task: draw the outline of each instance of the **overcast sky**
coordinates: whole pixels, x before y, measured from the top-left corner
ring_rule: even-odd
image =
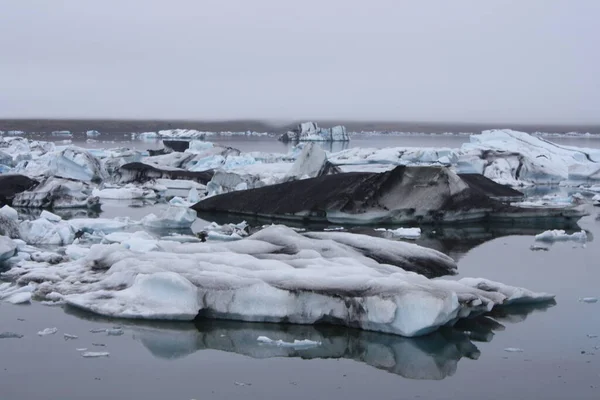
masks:
[[[99,0],[0,0],[0,117],[79,117],[227,119],[246,118],[290,119],[325,118],[476,122],[600,123],[600,0],[403,0]]]

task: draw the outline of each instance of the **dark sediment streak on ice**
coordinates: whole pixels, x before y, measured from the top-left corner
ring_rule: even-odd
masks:
[[[122,183],[127,183],[132,182],[143,183],[151,180],[164,178],[165,179],[175,179],[192,180],[206,185],[212,178],[214,174],[213,170],[196,172],[176,169],[162,169],[140,162],[134,162],[122,165],[116,173],[116,180]]]
[[[23,192],[30,189],[38,184],[38,182],[24,175],[12,174],[7,174],[5,175],[0,175],[0,207],[4,205],[11,205],[12,201],[16,194]]]
[[[510,206],[496,198],[514,198],[521,193],[483,177],[461,176],[444,167],[414,167],[398,166],[394,170],[382,173],[344,173],[284,183],[243,191],[231,192],[203,200],[192,207],[199,212],[221,212],[278,219],[301,220],[309,222],[398,223],[430,224],[464,222],[514,221],[519,219],[536,220],[547,218],[579,219],[585,213],[576,209],[527,209]]]

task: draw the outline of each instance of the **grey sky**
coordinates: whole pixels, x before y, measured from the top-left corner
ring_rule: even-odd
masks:
[[[224,119],[239,118],[271,118],[284,119],[329,118],[475,122],[488,121],[566,123],[600,123],[600,0],[441,0],[437,1],[367,0],[100,0],[0,0],[0,117],[88,117]]]

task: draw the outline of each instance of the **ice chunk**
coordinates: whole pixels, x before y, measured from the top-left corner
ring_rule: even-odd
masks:
[[[110,353],[108,352],[83,352],[82,355],[82,357],[87,358],[94,358],[105,357],[109,357]]]
[[[16,293],[5,298],[4,301],[6,301],[13,304],[20,304],[29,303],[31,300],[31,292],[19,292],[21,293]]]
[[[285,180],[291,180],[307,178],[312,178],[333,173],[338,173],[340,170],[327,161],[327,156],[324,150],[319,145],[312,143],[308,143],[304,148],[292,166]]]
[[[376,228],[375,231],[386,232],[390,234],[394,237],[397,237],[409,239],[418,239],[421,234],[421,228],[402,228],[392,229],[380,228]]]
[[[600,194],[597,194],[593,196],[592,201],[593,205],[596,206],[600,206]]]
[[[46,328],[41,331],[40,330],[37,334],[40,336],[44,336],[53,335],[57,333],[58,331],[59,330],[55,327],[51,328]]]
[[[97,207],[99,203],[99,199],[91,195],[92,189],[90,185],[84,182],[50,177],[44,181],[38,186],[32,190],[22,192],[16,195],[13,201],[13,206],[21,207],[57,209],[62,208]]]
[[[295,340],[292,342],[288,342],[281,340],[273,340],[268,337],[264,336],[259,336],[256,340],[264,344],[274,345],[277,346],[282,347],[303,348],[307,348],[319,346],[323,343],[317,342],[310,340],[306,339],[300,340]]]
[[[75,335],[64,333],[63,336],[65,340],[71,340],[78,339],[78,337],[79,336]]]
[[[86,136],[89,137],[95,137],[100,135],[100,132],[96,130],[89,130],[86,132]]]
[[[5,236],[0,236],[0,262],[4,261],[16,255],[17,251],[17,245],[9,238]]]
[[[40,215],[40,217],[52,222],[58,222],[62,220],[62,217],[61,217],[46,210],[43,210]]]
[[[126,217],[122,218],[116,218],[112,219],[104,218],[77,218],[66,221],[75,231],[82,231],[90,233],[97,231],[105,232],[106,233],[122,230],[134,223]]]
[[[539,234],[534,237],[536,241],[546,242],[569,241],[583,242],[587,242],[587,234],[584,230],[570,234],[568,234],[563,230],[549,230]]]
[[[18,220],[18,212],[14,209],[8,205],[4,205],[0,210],[0,214],[11,220],[16,221]]]
[[[306,122],[298,125],[298,127],[280,136],[279,140],[286,142],[293,141],[349,141],[349,137],[346,131],[346,128],[342,126],[336,126],[328,129],[326,128],[320,128],[316,123],[310,122]]]
[[[507,348],[505,348],[504,351],[507,352],[515,353],[519,353],[523,352],[523,349],[511,347]]]
[[[159,215],[151,214],[144,217],[140,222],[145,226],[155,228],[189,228],[197,218],[196,212],[194,210],[187,208],[174,206],[170,206]]]
[[[591,304],[596,303],[600,300],[599,299],[595,297],[584,297],[579,299],[580,302],[587,303]]]
[[[88,182],[93,181],[99,181],[106,178],[106,173],[98,159],[93,156],[89,151],[73,146],[71,146],[63,150],[54,152],[49,152],[34,160],[28,160],[18,163],[14,169],[14,173],[21,173],[30,176],[56,177],[79,180]]]
[[[22,222],[19,227],[22,239],[31,245],[43,244],[60,245],[64,245],[71,244],[75,237],[75,231],[70,224],[63,221],[56,222],[52,222],[44,218],[31,221],[27,220]]]
[[[120,336],[124,334],[124,330],[120,328],[113,328],[111,329],[107,329],[106,331],[107,335],[112,336]]]

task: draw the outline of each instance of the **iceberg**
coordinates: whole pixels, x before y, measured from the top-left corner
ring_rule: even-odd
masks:
[[[457,267],[452,260],[441,253],[412,244],[392,241],[384,246],[385,239],[339,232],[317,232],[301,235],[286,226],[271,226],[243,240],[216,244],[160,241],[158,251],[144,252],[132,251],[119,244],[95,244],[85,257],[62,264],[36,267],[30,263],[16,265],[4,275],[23,283],[33,281],[42,282],[33,293],[43,299],[49,291],[57,293],[70,305],[107,316],[140,319],[192,320],[201,317],[267,322],[283,322],[301,324],[328,323],[406,336],[424,335],[459,319],[487,312],[495,307],[509,304],[547,302],[554,297],[550,294],[534,292],[481,279],[463,279],[459,281],[431,279],[386,262],[390,262],[418,269],[422,266],[450,272]]]
[[[69,208],[93,208],[99,206],[99,201],[98,197],[92,196],[92,188],[88,183],[81,181],[50,177],[41,182],[38,186],[32,189],[16,194],[12,202],[13,206],[17,207],[54,209]]]
[[[9,238],[5,236],[0,236],[0,263],[16,255],[17,251],[17,247],[15,243]]]
[[[400,228],[392,229],[380,228],[376,228],[375,231],[385,232],[393,237],[396,237],[410,239],[418,239],[421,235],[421,228]]]
[[[463,145],[460,151],[458,172],[477,172],[499,183],[512,185],[551,184],[558,184],[565,181],[591,181],[600,179],[600,150],[579,148],[559,145],[538,137],[533,136],[526,133],[506,129],[485,131],[478,135],[472,135],[469,143]],[[467,171],[464,166],[469,166]]]
[[[22,222],[19,227],[21,237],[28,245],[38,245],[42,244],[47,245],[64,245],[71,244],[75,238],[75,230],[67,223],[61,221],[57,222],[50,221],[45,218],[41,218],[31,221],[27,220]]]
[[[575,232],[571,234],[566,233],[564,230],[549,230],[539,234],[534,237],[536,241],[546,242],[569,241],[583,242],[587,242],[587,234],[585,231]]]
[[[20,237],[19,228],[17,221],[9,217],[2,213],[0,213],[0,236],[6,236],[13,239],[17,239]]]
[[[0,208],[0,214],[9,220],[11,220],[15,222],[18,221],[18,212],[14,209],[8,205],[4,205],[4,206]]]
[[[98,159],[92,155],[89,151],[73,146],[71,146],[61,151],[51,152],[45,154],[33,160],[27,160],[19,162],[13,170],[14,173],[18,173],[33,177],[57,177],[78,180],[88,182],[98,182],[106,179],[106,173],[102,167]]]
[[[172,229],[181,229],[190,228],[193,223],[196,219],[196,213],[192,210],[188,208],[173,206],[170,205],[167,209],[163,211],[160,215],[150,214],[144,217],[141,221],[142,225],[153,228]]]
[[[95,130],[89,130],[87,131],[86,132],[86,136],[89,137],[95,137],[100,136],[101,133],[99,131]]]
[[[399,166],[391,171],[380,173],[344,173],[283,183],[239,192],[231,192],[203,199],[192,208],[200,213],[207,214],[218,212],[263,218],[319,222],[367,224],[435,224],[482,221],[494,222],[535,221],[552,218],[577,220],[587,213],[580,208],[528,208],[511,206],[497,199],[503,196],[512,197],[515,191],[483,177],[477,179],[457,174],[445,167],[413,167]]]
[[[285,142],[310,141],[324,141],[328,142],[339,141],[348,141],[350,140],[345,127],[341,126],[335,126],[331,128],[320,128],[315,122],[306,122],[298,124],[298,127],[280,136],[278,140]]]
[[[332,174],[339,173],[340,169],[328,162],[326,153],[321,147],[313,143],[308,143],[304,148],[292,166],[285,179],[286,180],[294,180],[306,178],[312,178]]]

